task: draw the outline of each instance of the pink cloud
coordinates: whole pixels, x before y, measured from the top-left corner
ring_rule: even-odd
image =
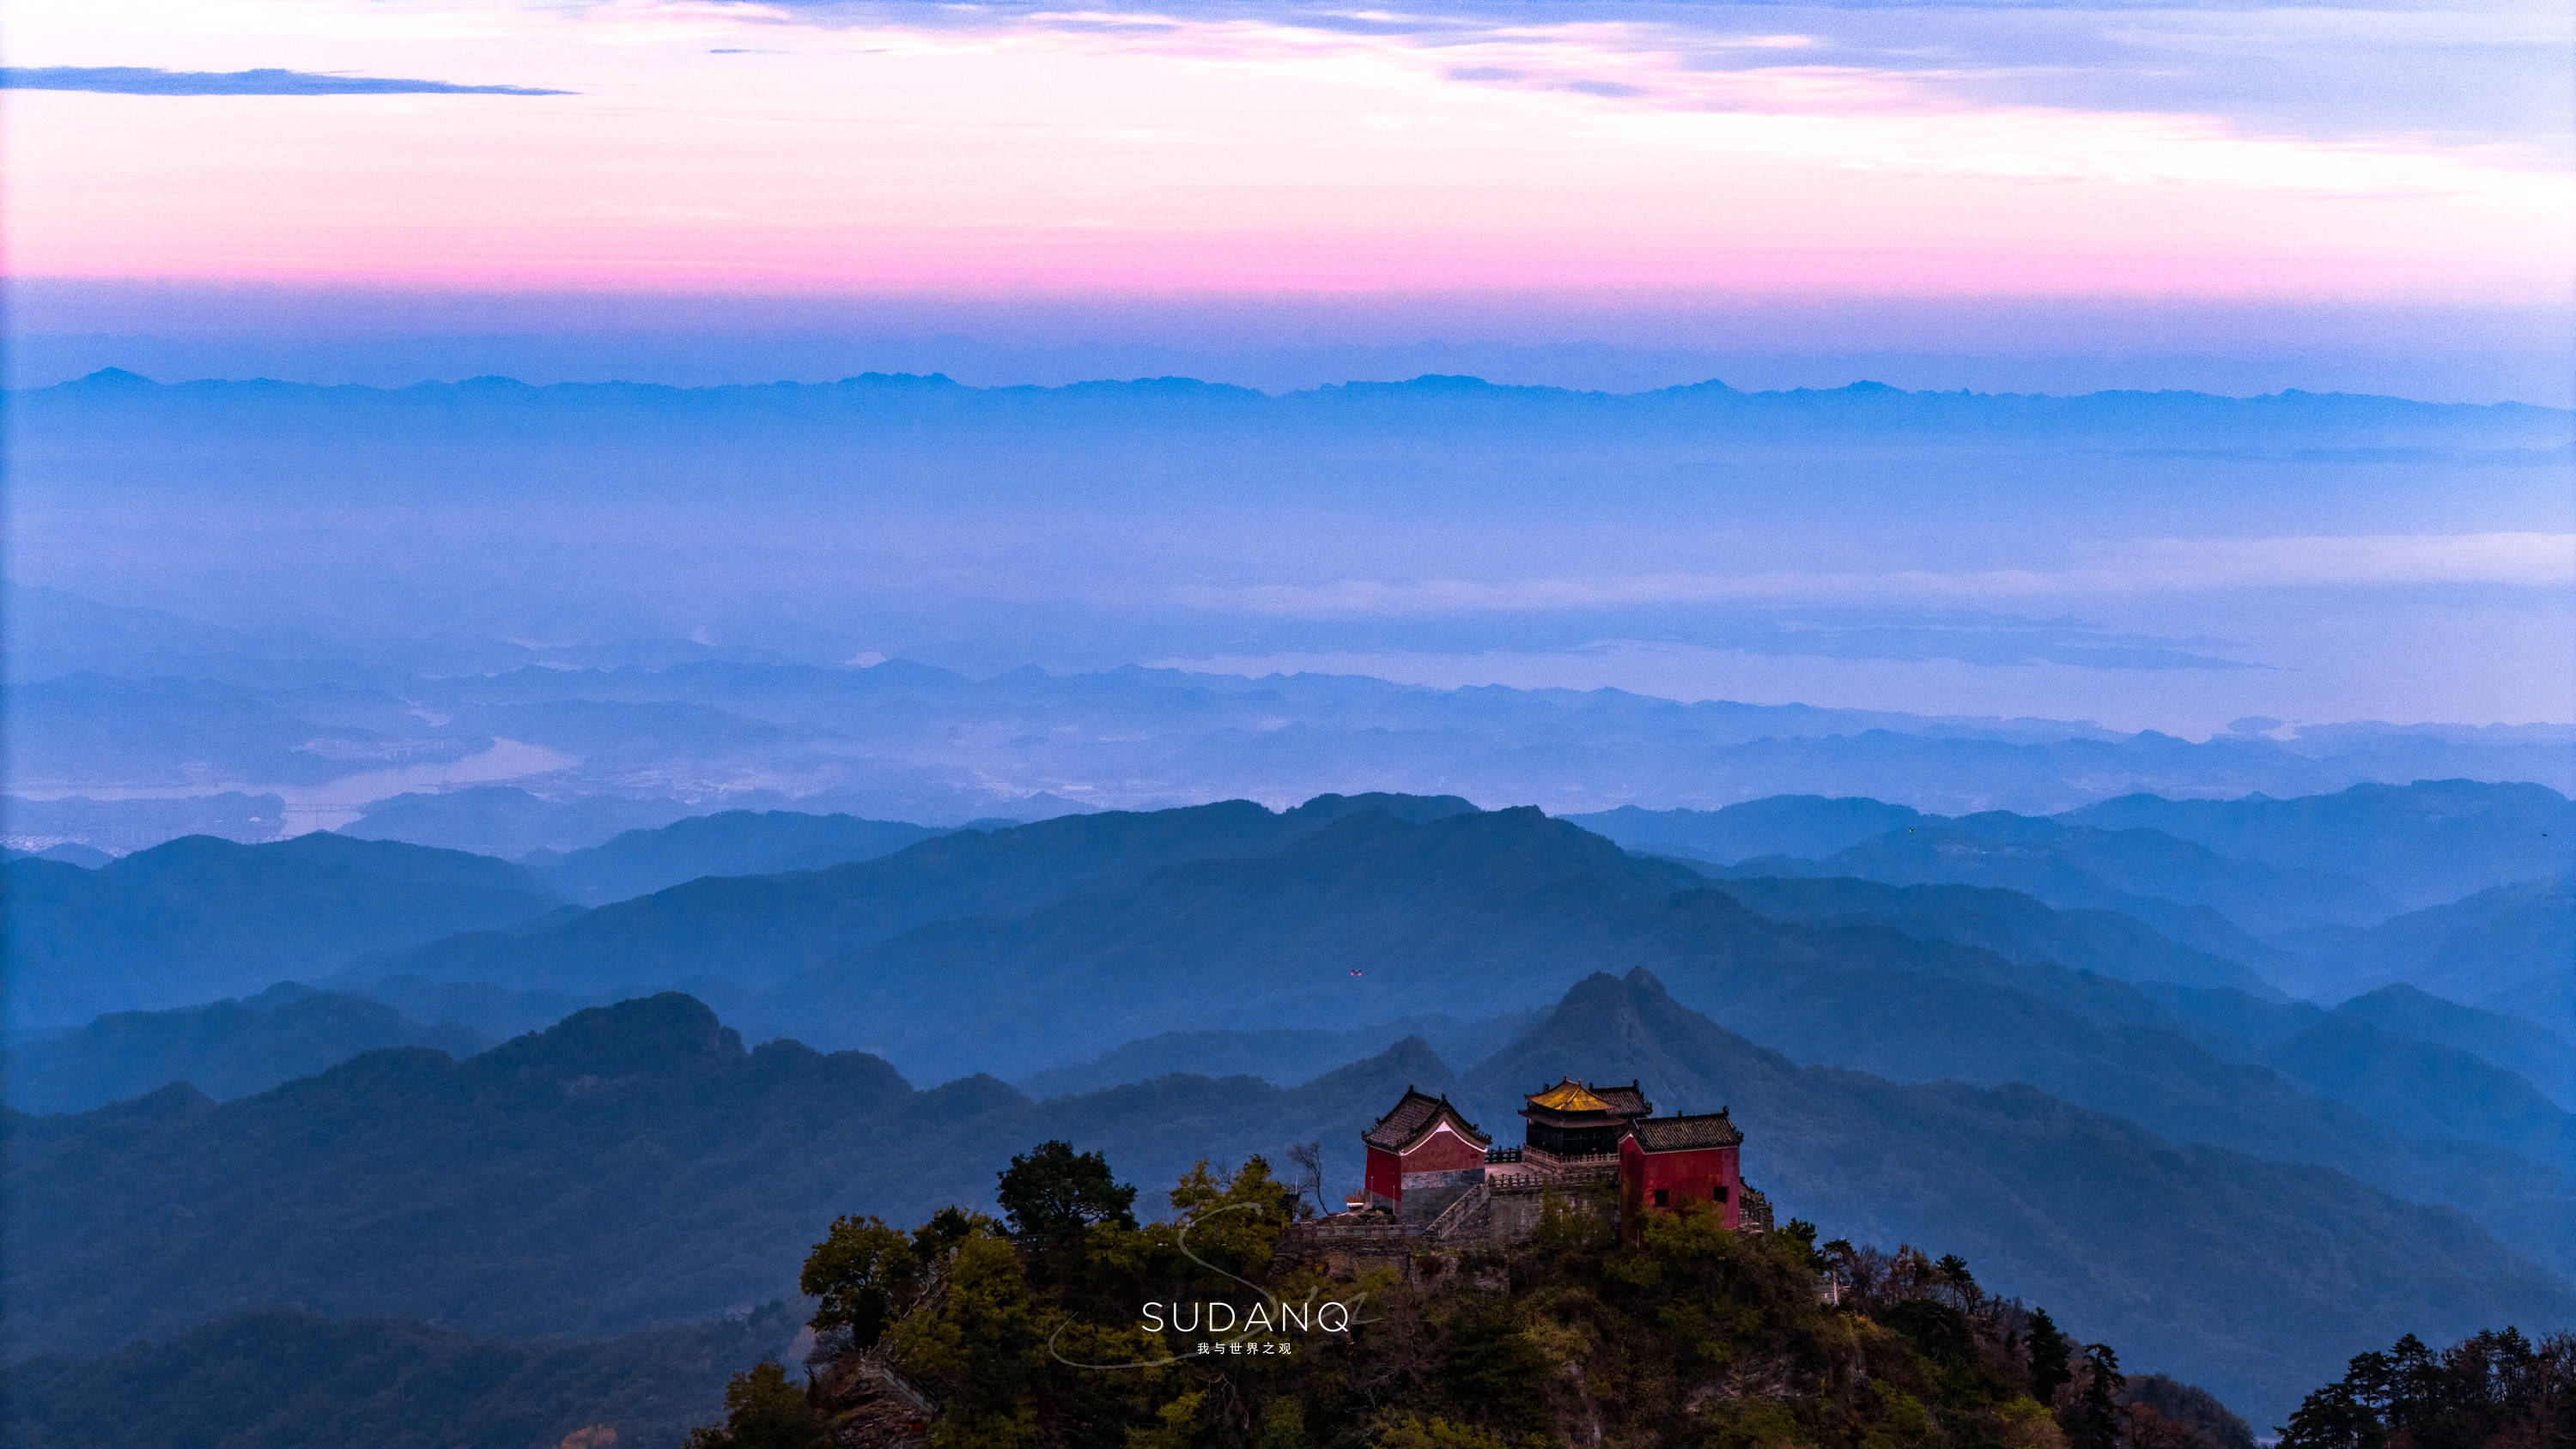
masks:
[[[475,96],[188,98],[23,94],[7,99],[13,264],[22,275],[354,282],[456,288],[642,287],[779,293],[908,290],[1225,294],[1523,290],[1749,296],[2150,296],[2563,301],[2572,203],[2567,178],[2473,148],[2265,137],[2202,117],[1970,105],[1915,76],[1805,63],[1694,71],[1654,37],[1606,24],[1498,34],[1451,47],[1230,22],[1058,34],[824,30],[746,10],[642,5],[571,15],[490,8],[422,40],[420,18],[350,9],[310,67],[390,64],[579,90],[544,104]],[[158,62],[221,66],[238,37],[183,42]],[[1752,36],[1747,50],[1802,62],[1800,36]],[[709,55],[746,37],[774,53]]]

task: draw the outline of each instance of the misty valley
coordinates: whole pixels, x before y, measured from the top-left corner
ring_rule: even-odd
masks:
[[[0,0],[6,307],[0,310],[0,1449],[2576,1449],[2576,271],[2576,106],[2565,0],[1902,0],[1104,0]]]
[[[19,559],[8,584],[0,1353],[10,1445],[503,1448],[1863,1446],[2198,1449],[2561,1444],[2576,1379],[2576,730],[2511,692],[2550,686],[2481,664],[2552,635],[2565,412],[2306,394],[2029,396],[1686,387],[1624,397],[1436,378],[1271,395],[1183,380],[992,389],[912,376],[769,388],[151,382],[112,372],[13,396]],[[2447,724],[2406,706],[2450,667],[2495,684]],[[1750,681],[1744,702],[1660,667]],[[1549,671],[1645,669],[1621,688]],[[1938,692],[2013,680],[1970,709]],[[1722,540],[1734,572],[1683,566]]]

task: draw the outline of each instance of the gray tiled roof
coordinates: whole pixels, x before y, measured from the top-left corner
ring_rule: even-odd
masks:
[[[1465,1119],[1444,1097],[1433,1097],[1409,1087],[1404,1098],[1362,1136],[1365,1143],[1397,1152],[1413,1144],[1445,1114],[1456,1129],[1478,1146],[1490,1145],[1490,1138]]]
[[[1641,1149],[1652,1152],[1739,1146],[1744,1138],[1725,1112],[1639,1119],[1631,1127]]]
[[[1644,1117],[1653,1110],[1652,1103],[1644,1097],[1639,1084],[1633,1082],[1626,1086],[1593,1086],[1591,1090],[1611,1106],[1614,1112],[1623,1116]]]

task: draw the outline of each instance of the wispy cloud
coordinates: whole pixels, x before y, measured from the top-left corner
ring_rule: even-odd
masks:
[[[63,91],[149,96],[295,96],[416,94],[543,96],[575,94],[571,91],[504,85],[474,85],[422,79],[358,76],[266,68],[224,72],[175,71],[149,67],[0,67],[0,89]]]
[[[2570,115],[2563,68],[2570,28],[2564,8],[2519,0],[2480,0],[2439,10],[2331,0],[2284,6],[2233,0],[1771,0],[1617,0],[1458,0],[1440,5],[1362,9],[1330,0],[1130,0],[1062,9],[1036,0],[790,0],[780,9],[821,22],[947,28],[1085,28],[1146,17],[1187,25],[1271,27],[1408,42],[1452,57],[1452,80],[1568,88],[1635,86],[1606,94],[1656,104],[1707,104],[1696,88],[1599,75],[1551,75],[1550,51],[1591,49],[1607,38],[1650,68],[1714,74],[1771,70],[1786,47],[1814,72],[1862,76],[1938,105],[2021,106],[2214,117],[2258,133],[2320,137],[2388,136],[2522,142],[2561,156]],[[1523,52],[1524,63],[1462,58],[1477,49]]]
[[[20,126],[12,151],[13,268],[19,275],[371,279],[406,286],[962,294],[1690,297],[2397,299],[2532,309],[2565,305],[2561,236],[2576,190],[2520,143],[2430,122],[2365,67],[2302,65],[2296,78],[2243,74],[2267,48],[2216,44],[2240,28],[2310,23],[2187,0],[2153,10],[1964,4],[1838,7],[1611,0],[1464,0],[1423,15],[1263,0],[1123,0],[1082,10],[972,4],[557,0],[133,0],[168,19],[158,30],[53,6],[21,54],[131,57],[173,68],[20,71],[6,82],[152,94],[526,93],[554,80],[580,88],[531,129],[518,105],[335,105],[330,127],[296,137],[296,168],[252,166],[297,107],[116,104],[75,124]],[[2512,97],[2547,28],[2461,22],[2451,37],[2327,4],[2313,25],[2382,58],[2439,50],[2417,68],[2445,95]],[[2248,117],[2235,100],[2312,96],[2329,73],[2337,93],[2391,97],[2361,134],[2324,139]],[[248,59],[323,59],[348,73],[220,70]],[[393,79],[420,73],[515,80],[510,87]],[[2213,79],[2212,93],[2157,78],[2175,69]]]

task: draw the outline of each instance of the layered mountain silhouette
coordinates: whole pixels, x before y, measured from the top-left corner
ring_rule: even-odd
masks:
[[[2337,793],[2292,799],[2176,800],[2149,795],[2124,796],[2066,812],[2067,822],[2109,830],[2150,829],[2206,847],[2222,856],[2289,868],[2327,871],[2368,880],[2407,910],[2448,903],[2490,886],[2563,874],[2576,864],[2576,803],[2546,786],[2432,779],[2408,785],[2364,784]]]
[[[1325,796],[1284,815],[1241,801],[1169,811],[1068,816],[1010,830],[956,832],[874,860],[779,876],[705,879],[528,929],[465,936],[384,958],[370,966],[433,978],[576,990],[672,985],[712,977],[746,991],[774,988],[837,956],[935,921],[1019,915],[1076,894],[1133,885],[1161,868],[1249,851],[1320,828],[1354,811],[1391,809],[1440,814],[1472,811],[1465,801]]]
[[[2405,1206],[2335,1173],[2259,1162],[2235,1153],[2173,1144],[2124,1121],[2077,1109],[2022,1085],[1982,1091],[1944,1082],[1902,1087],[1865,1073],[1798,1067],[1683,1008],[1643,971],[1581,982],[1542,1026],[1470,1075],[1463,1093],[1490,1122],[1518,1103],[1519,1094],[1569,1073],[1643,1082],[1661,1111],[1728,1108],[1747,1133],[1746,1176],[1781,1205],[1855,1241],[1931,1241],[1937,1231],[1988,1278],[2090,1325],[2118,1320],[2133,1363],[2187,1363],[2223,1396],[2264,1414],[2298,1375],[2291,1363],[2315,1328],[2298,1324],[2292,1304],[2320,1292],[2336,1335],[2365,1320],[2383,1324],[2430,1322],[2460,1308],[2462,1277],[2502,1291],[2505,1266],[2448,1214]],[[2369,1235],[2391,1248],[2408,1239],[2449,1260],[2395,1271],[2344,1258],[2347,1232]],[[2231,1277],[2223,1310],[2205,1292],[2214,1277]],[[2271,1246],[2239,1255],[2249,1235]],[[2108,1238],[2127,1245],[2107,1254],[2096,1245]],[[2564,1318],[2566,1307],[2533,1307]]]
[[[1244,802],[939,833],[875,858],[769,875],[709,875],[593,909],[558,904],[529,868],[448,852],[318,835],[267,847],[185,840],[92,870],[36,860],[6,866],[87,893],[13,898],[12,931],[80,945],[164,990],[162,942],[183,942],[189,981],[319,973],[419,1021],[500,1037],[570,1017],[459,1061],[472,1040],[371,1051],[265,1091],[266,1081],[375,1041],[279,1031],[290,1020],[381,1021],[351,998],[290,990],[212,1010],[104,1022],[55,1043],[54,1105],[96,1111],[7,1119],[9,1292],[18,1347],[93,1352],[263,1305],[430,1321],[479,1335],[618,1334],[778,1296],[820,1224],[842,1210],[914,1219],[947,1202],[981,1203],[1008,1154],[1056,1135],[1105,1150],[1132,1181],[1163,1183],[1195,1161],[1323,1140],[1337,1174],[1354,1170],[1349,1138],[1409,1084],[1450,1092],[1502,1126],[1535,1072],[1647,1076],[1667,1107],[1761,1112],[1781,1166],[1751,1170],[1785,1205],[1852,1237],[1919,1240],[1969,1252],[1984,1280],[2101,1320],[2101,1332],[2252,1405],[2315,1380],[2361,1344],[2508,1315],[2550,1323],[2576,1252],[2576,1162],[2566,1109],[2543,1089],[2555,1037],[2414,989],[2377,992],[2336,1009],[2287,1000],[2235,964],[2111,910],[2055,907],[2003,887],[1814,877],[1710,878],[1707,865],[1637,853],[1536,810],[1479,811],[1460,799],[1326,796],[1284,813]],[[866,849],[871,826],[757,814],[645,838],[599,859],[647,870],[758,864],[772,848]],[[2510,889],[2456,916],[2446,942],[2523,898]],[[2054,825],[2038,838],[2116,842],[2130,832]],[[2328,1313],[2322,1293],[2379,1307]]]
[[[42,859],[87,868],[94,868],[107,864],[115,858],[112,854],[77,842],[63,842],[38,850],[23,850],[12,847],[0,850],[0,861],[24,859]]]
[[[1764,856],[1816,863],[1862,848],[1858,863],[1885,861],[1887,870],[1944,871],[1904,836],[1956,842],[1963,836],[2039,852],[2035,864],[1997,864],[1968,854],[1941,880],[2013,886],[2051,900],[2045,870],[2064,872],[2066,890],[2116,892],[2212,906],[2258,936],[2320,920],[2374,921],[2503,885],[2564,873],[2576,864],[2576,803],[2547,786],[2452,779],[2365,785],[2297,798],[2174,799],[2129,794],[2040,819],[1998,810],[1946,817],[1862,797],[1780,796],[1712,810],[1620,810],[1567,817],[1630,848],[1735,867]],[[2029,882],[1969,880],[1969,873],[2018,868]]]
[[[281,980],[318,978],[363,954],[528,920],[560,904],[536,879],[514,865],[469,854],[317,833],[256,847],[208,836],[187,837],[132,854],[95,869],[30,858],[0,864],[9,904],[0,932],[10,966],[6,1003],[12,1027],[71,1027],[105,1011],[177,1007],[255,992]]]
[[[749,1032],[871,1051],[930,1081],[981,1071],[1016,1080],[1062,1068],[1062,1089],[1105,1082],[1098,1060],[1125,1052],[1133,1073],[1209,1069],[1223,1031],[1329,1034],[1430,1013],[1468,1022],[1543,1007],[1584,971],[1648,966],[1686,1003],[1801,1062],[1852,1067],[1907,1081],[2022,1082],[2179,1140],[2341,1169],[2407,1199],[2449,1202],[2543,1262],[2576,1263],[2576,1191],[2549,1118],[2531,1116],[2530,1089],[2492,1061],[2432,1064],[2449,1047],[2379,1026],[2425,1081],[2448,1081],[2441,1112],[2411,1108],[2334,1057],[2276,1057],[2318,1017],[2256,993],[2188,984],[2244,978],[2118,914],[2057,910],[2001,889],[1823,880],[1711,881],[1679,862],[1631,855],[1599,837],[1531,810],[1480,812],[1455,799],[1327,796],[1282,814],[1243,802],[1162,812],[1073,816],[1024,827],[945,834],[873,860],[784,875],[704,878],[628,901],[362,958],[332,980],[412,1015],[506,1037],[581,1005],[678,988],[711,1000]],[[1230,1070],[1299,1079],[1329,1063],[1311,1042],[1294,1072],[1270,1045]]]
[[[1565,817],[1575,823],[1640,852],[1670,854],[1723,866],[1760,856],[1819,858],[1922,822],[1928,816],[1914,807],[1861,797],[1779,795],[1710,810],[1678,809],[1650,810],[1635,806]]]
[[[166,1011],[109,1014],[72,1033],[18,1043],[7,1054],[7,1103],[16,1109],[35,1113],[78,1112],[185,1081],[219,1101],[246,1096],[325,1069],[366,1051],[395,1046],[431,1047],[461,1057],[491,1045],[482,1033],[449,1020],[428,1026],[379,1001],[282,982],[255,996]]]
[[[2394,982],[2407,982],[2452,1000],[2526,1018],[2560,1035],[2576,1035],[2576,875],[2513,883],[2363,928],[2313,931],[2294,943],[2307,955],[2307,978],[2332,993],[2364,991]]]
[[[1032,1097],[1073,1095],[1174,1074],[1220,1076],[1251,1075],[1280,1086],[1299,1085],[1356,1060],[1374,1055],[1406,1037],[1418,1037],[1445,1061],[1472,1062],[1483,1060],[1532,1025],[1543,1013],[1533,1009],[1468,1022],[1437,1014],[1341,1031],[1287,1028],[1170,1032],[1129,1042],[1089,1061],[1036,1071],[1014,1083]]]
[[[2312,798],[2175,801],[2131,795],[2041,819],[1994,810],[1950,819],[1857,798],[1785,797],[1711,811],[1619,811],[1573,818],[1633,848],[1704,863],[1722,878],[1852,877],[1898,885],[1949,884],[2009,888],[2073,915],[2109,911],[2209,959],[2192,969],[2168,960],[2150,979],[2262,991],[2255,977],[2327,1002],[2405,980],[2460,1001],[2521,1013],[2564,1033],[2576,1008],[2576,913],[2565,884],[2576,861],[2576,803],[2546,786],[2438,779],[2406,786],[2366,785]],[[1761,887],[1786,912],[1826,909],[1777,885]]]
[[[2468,1049],[2420,1041],[2373,1025],[2359,1014],[2337,1010],[2264,1054],[2269,1064],[2315,1090],[2349,1104],[2409,1136],[2459,1135],[2505,1148],[2576,1175],[2576,1118],[2516,1072],[2495,1065]]]
[[[537,855],[541,860],[590,849],[629,832],[648,832],[698,813],[681,801],[598,793],[571,800],[550,800],[512,785],[484,785],[434,793],[406,793],[370,803],[358,819],[341,826],[337,832],[357,838],[391,840],[512,859]]]
[[[2475,1053],[2518,1074],[2566,1108],[2576,1111],[2576,1045],[2534,1022],[2496,1012],[2467,1007],[2401,982],[2343,1002],[2336,1010],[2396,1034]]]
[[[954,835],[875,862],[799,877],[696,884],[527,933],[463,939],[387,960],[402,970],[584,989],[682,987],[720,979],[731,1011],[755,1027],[873,1051],[929,1078],[981,1070],[1012,1077],[1151,1037],[1256,1022],[1311,1029],[1426,1010],[1458,1016],[1545,1004],[1572,974],[1601,965],[1650,966],[1687,1002],[1801,1061],[1855,1067],[1903,1080],[2020,1081],[2179,1139],[2340,1168],[2406,1197],[2454,1203],[2545,1262],[2576,1262],[2576,1188],[2553,1156],[2536,1162],[2495,1145],[2524,1129],[2496,1124],[2474,1135],[2411,1115],[2405,1132],[2275,1069],[2261,1054],[2212,1047],[2146,994],[2116,979],[2058,965],[2032,946],[2018,959],[1867,915],[1813,926],[1767,917],[1678,864],[1633,856],[1538,811],[1471,812],[1443,802],[1400,816],[1381,802],[1329,799],[1279,817],[1247,805],[1057,821],[988,836]],[[1028,862],[1021,894],[1001,892],[1002,860]],[[2019,918],[2046,927],[2045,908],[2021,898]],[[2187,955],[2165,942],[2148,963]]]
[[[690,817],[656,829],[629,830],[595,846],[569,852],[541,851],[523,857],[520,863],[556,893],[577,903],[596,906],[629,899],[703,877],[761,875],[813,870],[880,857],[945,832],[902,822],[871,821],[847,815],[745,810]]]
[[[1540,1005],[1560,992],[1568,976],[1603,953],[1631,949],[1667,898],[1703,884],[1684,867],[1640,858],[1532,809],[1449,813],[1418,822],[1381,807],[1344,811],[1316,828],[1296,829],[1299,811],[1277,818],[1279,838],[1251,850],[1173,864],[1009,917],[963,917],[927,924],[820,963],[776,985],[759,1003],[763,1021],[795,1011],[863,1033],[855,1042],[942,1074],[1090,1050],[1165,1031],[1252,1021],[1315,1025],[1426,1010],[1466,1016]],[[938,1013],[906,1007],[933,984],[954,1003]]]
[[[1979,947],[2026,965],[2052,964],[2126,980],[2229,987],[2272,999],[2280,996],[2255,971],[2235,960],[2180,945],[2134,917],[2111,910],[2079,908],[2053,909],[2019,890],[1961,885],[1898,885],[1847,877],[1731,877],[1722,877],[1718,888],[1765,916],[1823,927],[1881,922],[1916,937]]]
[[[2201,847],[2149,830],[2110,832],[1999,813],[1905,827],[1811,862],[1764,856],[1737,863],[1730,872],[1756,876],[1801,874],[1881,880],[1892,884],[1956,883],[2017,889],[2054,906],[2118,911],[2144,922],[2183,944],[2259,966],[2281,957],[2258,937],[2318,925],[2377,920],[2393,911],[2393,904],[2364,882],[2323,872],[2227,860]]]
[[[576,994],[544,990],[512,990],[484,982],[451,982],[401,975],[369,979],[359,994],[392,1007],[415,1020],[459,1024],[496,1041],[543,1029],[581,1009],[610,1004],[618,998],[615,993]]]
[[[1007,1157],[1051,1136],[1105,1152],[1124,1179],[1154,1188],[1202,1156],[1223,1160],[1323,1140],[1336,1188],[1356,1173],[1355,1135],[1409,1085],[1450,1093],[1499,1130],[1529,1084],[1564,1071],[1640,1081],[1664,1109],[1729,1107],[1748,1133],[1747,1172],[1782,1208],[1856,1240],[1933,1243],[1965,1251],[1987,1285],[2046,1303],[2083,1331],[2133,1345],[2131,1363],[2192,1377],[2260,1415],[2276,1412],[2361,1343],[2494,1321],[2562,1322],[2576,1316],[2576,1290],[2451,1211],[2410,1205],[2337,1172],[2184,1145],[2023,1087],[1903,1086],[1859,1072],[1794,1065],[1681,1006],[1644,972],[1582,980],[1538,1025],[1462,1080],[1418,1038],[1290,1090],[1247,1077],[1174,1076],[1041,1103],[987,1077],[916,1091],[881,1060],[775,1042],[750,1051],[701,1004],[673,994],[590,1011],[462,1062],[420,1048],[379,1051],[267,1093],[220,1105],[184,1088],[79,1116],[5,1119],[11,1349],[93,1350],[263,1305],[290,1304],[331,1317],[401,1316],[486,1335],[610,1334],[777,1296],[832,1215],[859,1210],[909,1221],[944,1203],[984,1204]]]

